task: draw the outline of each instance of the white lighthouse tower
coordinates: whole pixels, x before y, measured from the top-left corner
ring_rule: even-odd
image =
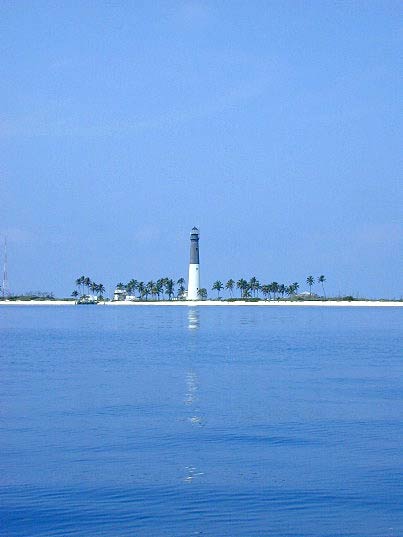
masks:
[[[187,300],[199,300],[198,292],[200,288],[200,278],[199,255],[199,231],[197,227],[193,227],[191,231],[190,240],[190,261],[189,268],[188,287]]]

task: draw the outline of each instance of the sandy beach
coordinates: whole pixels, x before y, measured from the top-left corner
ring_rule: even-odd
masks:
[[[130,301],[102,302],[97,305],[100,306],[122,307],[161,306],[179,306],[192,307],[199,306],[203,307],[214,306],[237,306],[270,307],[403,307],[403,302],[395,301],[379,301],[373,300],[363,301],[295,301],[291,302],[283,301],[262,301],[258,302],[214,300],[200,301],[164,301],[150,301],[128,302]],[[55,301],[46,300],[42,301],[0,301],[0,306],[74,306],[76,305],[73,301],[53,300]]]

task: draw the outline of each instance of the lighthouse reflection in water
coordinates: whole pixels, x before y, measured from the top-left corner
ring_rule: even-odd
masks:
[[[198,329],[200,325],[200,317],[199,310],[196,308],[189,308],[188,313],[188,326],[189,330]]]
[[[186,387],[185,404],[187,408],[187,415],[186,420],[191,429],[203,427],[203,420],[200,412],[199,403],[199,383],[197,374],[192,367],[186,373]],[[189,330],[197,330],[200,324],[199,311],[197,308],[190,308],[188,312],[188,326]],[[198,470],[190,460],[185,469],[186,471],[185,482],[192,483],[195,479],[204,474],[204,473]],[[192,354],[193,346],[197,345],[197,341],[190,341],[190,354]],[[189,431],[190,433],[195,431]]]

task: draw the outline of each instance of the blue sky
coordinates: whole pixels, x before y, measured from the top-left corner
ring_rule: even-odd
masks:
[[[9,282],[12,291],[49,290],[59,295],[70,295],[75,278],[85,273],[111,290],[117,281],[156,279],[161,276],[187,277],[189,231],[193,225],[201,226],[201,283],[210,289],[213,280],[256,276],[263,282],[304,282],[308,274],[326,274],[329,292],[391,297],[401,297],[402,196],[398,181],[401,176],[399,101],[400,2],[202,1],[141,1],[19,2],[3,0],[0,7],[0,107],[1,204],[0,233],[9,237]]]

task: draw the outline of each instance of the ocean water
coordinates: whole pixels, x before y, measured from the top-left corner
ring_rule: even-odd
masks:
[[[0,307],[0,476],[0,535],[10,537],[91,536],[124,537],[143,536],[286,537],[399,537],[403,535],[402,450],[402,309],[390,308],[120,307]]]

